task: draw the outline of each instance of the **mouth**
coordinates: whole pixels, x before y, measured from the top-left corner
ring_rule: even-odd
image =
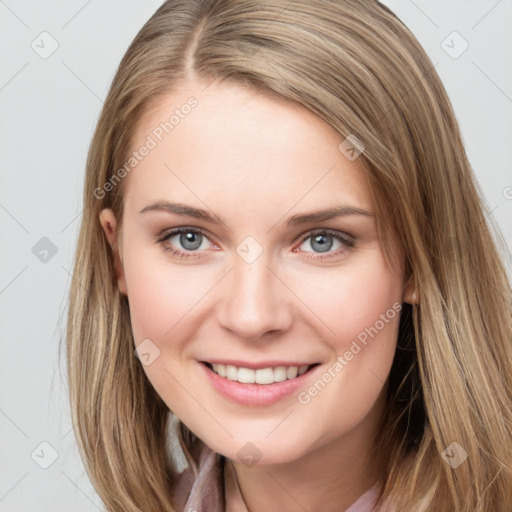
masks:
[[[199,361],[204,365],[212,372],[221,377],[227,380],[247,384],[251,384],[268,385],[296,379],[311,371],[321,363],[316,363],[298,366],[271,366],[257,369],[226,364],[212,363],[205,361]]]

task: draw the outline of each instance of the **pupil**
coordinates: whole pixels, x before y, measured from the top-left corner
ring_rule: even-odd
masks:
[[[201,244],[201,234],[188,232],[189,233],[182,233],[180,238],[180,242],[186,249],[191,250],[197,249]]]
[[[326,241],[326,237],[330,239],[332,237],[327,237],[323,235],[318,235],[314,237],[313,245],[315,243],[319,243],[320,245],[318,248],[320,253],[321,252],[325,252],[329,250],[332,246],[332,240],[330,240],[330,243]]]

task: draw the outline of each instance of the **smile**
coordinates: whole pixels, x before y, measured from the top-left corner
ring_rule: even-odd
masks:
[[[215,391],[232,401],[248,406],[264,406],[273,404],[297,392],[316,376],[315,374],[322,371],[322,365],[318,363],[309,365],[291,366],[282,365],[261,367],[257,369],[219,363],[211,363],[204,361],[198,361],[198,365],[201,371]]]
[[[232,381],[237,381],[241,383],[265,385],[292,379],[302,375],[308,371],[314,365],[290,366],[286,366],[268,367],[254,370],[250,368],[237,366],[212,363],[206,363],[212,371],[220,376]]]

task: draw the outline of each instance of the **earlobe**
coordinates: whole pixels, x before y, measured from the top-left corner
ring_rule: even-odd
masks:
[[[100,212],[99,219],[100,223],[104,231],[108,241],[112,249],[114,264],[118,286],[120,291],[123,295],[127,295],[127,289],[123,266],[117,244],[118,235],[117,230],[117,222],[114,214],[111,209],[104,209]]]
[[[415,280],[411,276],[411,278],[407,284],[404,289],[402,301],[409,304],[414,305],[419,303]]]

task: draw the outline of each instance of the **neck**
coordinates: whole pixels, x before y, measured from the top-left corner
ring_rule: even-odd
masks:
[[[284,510],[292,512],[338,512],[349,507],[379,480],[381,473],[373,453],[372,442],[376,435],[383,403],[381,398],[364,420],[350,431],[332,441],[312,450],[291,462],[280,464],[257,465],[248,467],[236,460],[226,460],[225,482],[226,488],[226,512],[280,512]]]

